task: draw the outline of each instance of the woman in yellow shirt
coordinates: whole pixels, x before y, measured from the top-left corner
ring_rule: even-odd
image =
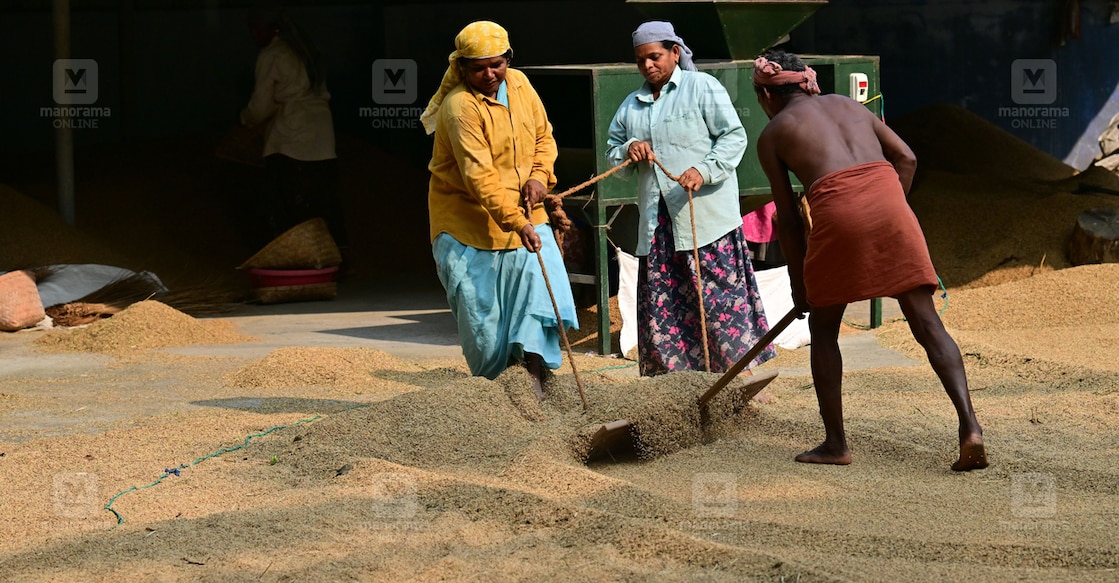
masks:
[[[544,368],[557,369],[562,363],[559,325],[577,329],[577,317],[566,270],[542,203],[546,194],[555,185],[554,166],[558,151],[543,104],[524,74],[508,66],[512,55],[507,32],[494,22],[480,21],[466,26],[457,36],[447,72],[421,118],[426,132],[434,135],[429,192],[430,231],[437,270],[458,326],[463,351],[473,375],[494,379],[511,364],[523,362],[536,380],[537,395],[541,397]],[[535,252],[541,253],[563,322],[558,322]]]

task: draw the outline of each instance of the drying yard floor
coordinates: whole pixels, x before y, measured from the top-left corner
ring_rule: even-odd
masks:
[[[792,457],[823,439],[805,348],[784,351],[758,369],[780,372],[758,400],[743,401],[730,386],[701,420],[693,400],[719,376],[693,372],[640,380],[632,360],[593,355],[596,314],[583,310],[584,329],[571,337],[589,406],[584,413],[568,358],[537,402],[527,376],[515,368],[493,381],[469,377],[444,297],[431,278],[376,277],[377,266],[428,258],[422,210],[401,207],[401,233],[369,228],[353,244],[380,252],[356,259],[369,276],[342,282],[337,300],[247,307],[221,315],[192,317],[160,302],[143,301],[89,327],[0,334],[0,582],[94,581],[910,581],[1119,581],[1119,265],[1070,265],[1064,255],[1074,218],[1088,208],[1119,208],[1117,196],[1075,193],[1083,180],[1119,191],[1119,178],[1075,171],[957,108],[943,107],[896,120],[896,128],[918,154],[918,176],[910,199],[947,292],[934,298],[947,327],[960,346],[992,466],[982,471],[953,473],[957,427],[951,404],[893,307],[876,331],[850,325],[843,333],[845,421],[855,462],[844,467],[797,464]],[[221,231],[220,211],[189,219],[185,204],[219,207],[201,169],[209,163],[207,152],[130,165],[123,161],[79,186],[105,205],[79,208],[85,230],[71,230],[38,201],[49,200],[49,184],[0,185],[0,253],[5,269],[66,262],[105,263],[155,271],[171,283],[194,269],[198,255],[236,265],[247,250],[218,248],[235,230]],[[380,196],[422,201],[427,177],[420,171],[394,173],[391,153],[352,150],[345,172],[350,213]],[[623,417],[635,423],[634,453],[586,464],[587,430]],[[140,221],[123,213],[155,201],[154,192],[177,205]],[[867,307],[857,305],[846,314],[853,324],[866,323]],[[419,241],[392,247],[382,243],[407,236]],[[173,234],[181,244],[155,244]]]

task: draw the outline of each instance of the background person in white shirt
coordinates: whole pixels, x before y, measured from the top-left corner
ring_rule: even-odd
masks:
[[[258,205],[270,237],[275,237],[293,226],[311,218],[322,217],[327,221],[335,241],[345,254],[346,235],[338,192],[338,174],[333,123],[321,57],[311,42],[280,6],[273,2],[254,5],[248,15],[249,32],[261,48],[256,62],[254,90],[248,104],[240,113],[240,123],[251,128],[265,123],[263,152],[267,179]]]

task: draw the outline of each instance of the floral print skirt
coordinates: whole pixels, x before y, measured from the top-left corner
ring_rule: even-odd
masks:
[[[642,376],[651,376],[685,370],[705,370],[694,255],[691,250],[677,252],[674,248],[672,222],[662,201],[649,255],[640,259],[637,288],[639,369]],[[699,271],[702,284],[711,372],[725,372],[750,350],[769,329],[742,230],[735,229],[716,241],[699,249]],[[760,364],[776,356],[776,349],[770,344],[749,366]]]

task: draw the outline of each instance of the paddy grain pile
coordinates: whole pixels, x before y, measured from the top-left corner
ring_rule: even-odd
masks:
[[[958,107],[941,104],[906,115],[891,125],[913,149],[918,159],[918,170],[909,199],[925,233],[934,265],[945,286],[951,289],[992,286],[1071,266],[1067,257],[1067,244],[1079,213],[1091,208],[1119,208],[1119,196],[1095,193],[1076,194],[1082,183],[1119,191],[1119,176],[1093,167],[1081,173],[978,116]]]
[[[972,331],[1018,329],[1032,329],[1051,330],[1062,327],[1092,325],[1114,325],[1119,324],[1119,269],[1119,264],[1091,264],[1042,273],[1032,277],[990,287],[961,290],[952,294],[950,307],[943,315],[944,324],[953,328]]]
[[[5,210],[0,216],[0,271],[4,271],[67,263],[98,263],[127,266],[130,262],[126,256],[102,240],[79,231],[65,222],[54,210],[8,185],[0,184],[0,207]]]
[[[633,426],[632,445],[639,459],[650,460],[707,442],[729,433],[753,414],[748,404],[730,387],[710,403],[707,417],[701,420],[697,399],[720,375],[694,372],[677,373],[626,383],[600,377],[587,382],[588,409],[583,411],[576,388],[569,378],[557,377],[547,384],[546,399],[540,403],[534,395],[530,378],[522,368],[513,366],[493,381],[459,372],[452,380],[443,369],[409,375],[409,383],[437,385],[335,415],[308,428],[301,441],[298,459],[311,472],[329,472],[343,460],[378,458],[405,466],[432,470],[495,474],[511,461],[528,455],[562,465],[580,465],[586,460],[591,433],[604,423],[626,418]]]
[[[1115,355],[1119,345],[1119,311],[1115,310],[1119,297],[1119,264],[1078,266],[986,287],[951,291],[942,318],[950,332],[957,338],[965,355],[988,364],[1000,363],[1017,370],[1020,378],[1063,384],[1059,379],[1079,379],[1112,376],[1119,368],[1119,359]],[[880,342],[890,347],[903,350],[918,358],[923,357],[905,325],[889,326],[879,333]]]
[[[844,375],[845,422],[855,461],[848,468],[794,464],[792,458],[824,437],[810,376],[785,370],[768,388],[766,402],[739,399],[731,386],[713,400],[710,420],[700,419],[695,400],[719,375],[687,372],[643,380],[612,374],[627,361],[575,354],[590,407],[584,412],[568,362],[547,381],[545,400],[537,401],[526,371],[514,366],[493,381],[470,376],[463,360],[406,360],[367,351],[284,346],[258,358],[175,359],[169,378],[190,370],[189,406],[170,414],[127,418],[105,432],[0,444],[8,508],[25,519],[0,524],[0,580],[26,581],[76,578],[151,580],[621,580],[802,581],[1111,580],[1119,567],[1115,544],[1119,399],[1116,360],[1118,274],[1114,265],[1070,266],[1063,257],[1064,234],[1079,210],[1117,204],[1114,196],[1073,193],[1080,180],[1107,181],[1103,175],[1079,174],[958,109],[946,106],[899,119],[899,129],[918,151],[920,173],[911,198],[948,294],[936,303],[963,353],[976,410],[984,425],[992,467],[961,475],[948,469],[957,452],[955,412],[902,320],[872,332],[879,343],[911,355],[919,365],[853,371]],[[116,400],[124,380],[147,391],[157,351],[148,351],[136,369],[121,366],[86,378],[0,379],[0,412],[34,416],[35,403],[52,400],[65,420],[80,414],[61,393]],[[99,489],[85,518],[60,517],[49,496],[52,476],[74,470],[98,477]],[[636,458],[584,463],[588,431],[621,417],[635,423]],[[115,500],[123,525],[101,507],[113,494],[150,483],[169,465],[246,442],[246,435],[260,436],[247,445]],[[805,368],[807,349],[784,351],[760,368]],[[251,400],[281,403],[284,407],[230,407]]]
[[[195,318],[157,301],[148,300],[136,303],[110,317],[96,321],[84,327],[51,330],[36,340],[36,344],[44,350],[60,352],[86,352],[125,355],[171,347],[198,345],[213,345],[246,342],[254,339],[237,331],[233,323],[227,320]]]
[[[382,351],[368,348],[318,347],[282,347],[272,351],[264,357],[228,375],[224,383],[230,387],[259,388],[282,388],[294,385],[323,386],[348,386],[361,385],[369,382],[373,374],[391,370],[396,374],[403,374],[420,369]]]

